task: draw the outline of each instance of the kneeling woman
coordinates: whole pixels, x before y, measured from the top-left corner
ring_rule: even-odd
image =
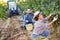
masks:
[[[34,29],[33,28],[32,39],[34,39],[34,40],[38,40],[38,39],[36,39],[37,37],[45,37],[46,39],[45,40],[48,40],[47,36],[48,36],[50,31],[48,30],[48,27],[50,27],[58,19],[54,17],[53,21],[50,22],[50,23],[45,23],[45,21],[48,21],[49,18],[52,16],[52,14],[49,15],[49,16],[47,16],[46,18],[43,18],[43,16],[41,12],[38,11],[36,13],[34,13],[34,20],[35,20],[35,23],[34,23]],[[40,40],[40,39],[39,40]]]

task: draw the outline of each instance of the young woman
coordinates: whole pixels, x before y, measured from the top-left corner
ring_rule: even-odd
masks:
[[[53,21],[49,22],[51,23],[46,23],[44,22],[49,20],[48,19],[53,15],[51,14],[45,18],[43,18],[43,16],[41,12],[37,11],[38,12],[34,13],[34,20],[35,20],[33,33],[32,34],[32,39],[33,39],[37,40],[35,38],[39,37],[37,36],[42,36],[46,37],[46,40],[48,40],[47,37],[48,36],[50,31],[49,32],[48,27],[50,27],[57,19],[58,18],[54,18]]]

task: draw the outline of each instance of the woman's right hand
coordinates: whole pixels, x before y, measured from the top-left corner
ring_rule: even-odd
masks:
[[[54,21],[56,21],[58,19],[58,15],[56,15],[53,20]]]

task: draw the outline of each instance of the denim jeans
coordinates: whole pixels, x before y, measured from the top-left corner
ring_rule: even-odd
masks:
[[[35,35],[37,34],[32,34],[32,38],[36,38],[38,36],[43,36],[47,37],[48,36],[50,31],[48,30],[46,30],[42,33],[44,34]]]

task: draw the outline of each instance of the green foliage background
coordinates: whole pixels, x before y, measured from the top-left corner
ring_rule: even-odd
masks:
[[[51,13],[56,12],[59,14],[60,12],[59,13],[60,9],[60,0],[26,0],[25,2],[23,1],[19,3],[19,7],[22,11],[29,8],[35,11],[38,10],[39,10],[47,16],[47,15]]]
[[[27,0],[23,1],[23,0],[20,2],[18,2],[18,6],[21,11],[23,11],[29,8],[35,11],[39,10],[44,14],[47,16],[48,15],[51,13],[55,12],[56,13],[60,15],[60,0]],[[5,18],[5,15],[7,11],[7,5],[3,6],[0,4],[0,18]],[[17,0],[13,0],[15,1]]]

